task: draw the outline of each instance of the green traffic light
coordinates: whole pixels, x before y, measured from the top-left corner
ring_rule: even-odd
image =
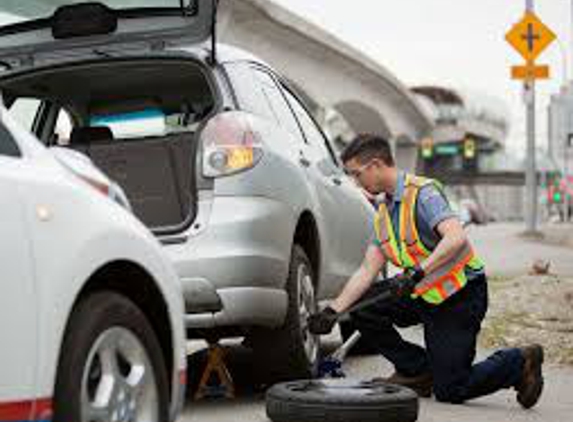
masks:
[[[422,157],[425,159],[429,159],[433,157],[433,148],[429,147],[431,148],[422,148]]]

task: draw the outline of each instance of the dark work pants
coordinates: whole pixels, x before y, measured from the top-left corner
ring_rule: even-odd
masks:
[[[409,377],[431,371],[434,385],[434,394],[437,400],[454,403],[462,403],[467,400],[492,393],[500,389],[513,387],[520,381],[523,364],[523,356],[519,349],[505,349],[498,351],[480,363],[473,364],[476,351],[476,339],[488,306],[487,279],[483,276],[470,281],[464,288],[438,306],[428,304],[421,299],[414,300],[407,298],[401,300],[381,301],[352,314],[353,323],[361,331],[364,341],[374,347],[395,366],[396,371]],[[423,324],[426,349],[402,339],[395,327],[405,327],[414,325]],[[374,294],[377,287],[373,287],[369,294]]]

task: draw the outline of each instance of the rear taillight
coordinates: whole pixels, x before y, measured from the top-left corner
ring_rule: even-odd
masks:
[[[226,176],[253,168],[259,162],[263,155],[263,146],[260,134],[255,127],[255,117],[247,113],[238,111],[230,111],[215,116],[208,122],[201,135],[201,139],[203,146],[203,176],[208,177],[217,177]]]
[[[110,187],[109,185],[96,180],[87,176],[83,175],[79,173],[75,173],[78,177],[84,181],[89,185],[99,192],[105,195],[105,196],[109,196],[110,194]]]
[[[88,176],[77,173],[75,173],[77,176],[97,191],[108,197],[112,200],[128,210],[132,212],[132,207],[123,190],[119,185],[115,183],[110,181],[109,184],[101,182],[92,178]]]

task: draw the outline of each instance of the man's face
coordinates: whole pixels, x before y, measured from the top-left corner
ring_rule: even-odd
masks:
[[[346,174],[353,178],[354,181],[362,188],[372,195],[379,195],[383,190],[386,165],[379,159],[375,158],[362,162],[355,158],[353,158],[345,163],[344,168]]]

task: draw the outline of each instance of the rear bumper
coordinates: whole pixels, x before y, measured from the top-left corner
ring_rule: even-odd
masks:
[[[287,278],[294,231],[294,219],[290,210],[281,203],[264,197],[213,197],[210,206],[199,207],[208,212],[207,218],[203,212],[203,230],[190,234],[180,244],[166,244],[165,248],[181,279],[185,303],[187,328],[201,328],[221,326],[276,326],[282,323],[286,315],[287,296],[284,287]]]
[[[228,289],[221,289],[216,292],[221,301],[222,308],[219,312],[187,313],[185,317],[186,328],[199,328],[203,329],[230,326],[260,326],[275,327],[281,325],[286,316],[288,300],[285,290],[252,288],[230,288]]]

